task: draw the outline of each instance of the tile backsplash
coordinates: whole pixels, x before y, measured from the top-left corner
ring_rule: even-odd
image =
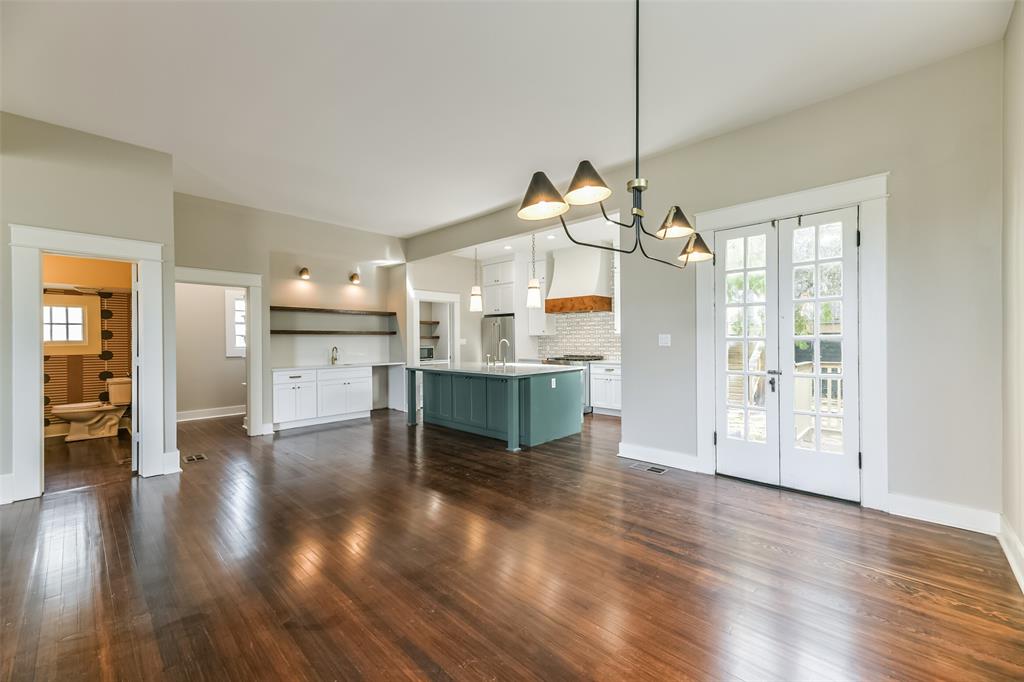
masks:
[[[620,336],[614,332],[614,314],[610,312],[595,312],[591,313],[555,314],[555,331],[553,335],[538,337],[538,353],[542,359],[569,354],[602,354],[606,359],[619,360],[621,356],[621,343]]]

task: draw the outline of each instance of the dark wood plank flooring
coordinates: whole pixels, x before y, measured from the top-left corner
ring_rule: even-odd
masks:
[[[1024,675],[1024,600],[994,538],[863,510],[854,505],[689,472],[647,473],[616,457],[620,426],[614,418],[588,417],[583,434],[511,456],[499,442],[434,427],[406,428],[403,413],[382,411],[368,420],[256,439],[244,437],[237,418],[190,422],[178,428],[181,454],[206,453],[207,461],[185,464],[182,475],[120,481],[0,507],[0,679],[146,679],[445,679],[622,680],[1023,679]]]
[[[46,438],[44,446],[44,490],[47,494],[115,482],[124,482],[131,478],[131,436],[127,430],[121,430],[116,437],[93,439],[66,443],[63,437]]]

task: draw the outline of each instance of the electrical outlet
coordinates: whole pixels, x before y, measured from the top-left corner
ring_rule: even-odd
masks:
[[[556,378],[552,377],[550,381],[551,383],[551,387],[552,389],[556,388]]]
[[[658,345],[661,347],[671,347],[671,334],[658,334]]]

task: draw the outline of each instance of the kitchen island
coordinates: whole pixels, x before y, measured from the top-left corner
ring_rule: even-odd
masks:
[[[408,425],[416,425],[418,410],[416,372],[421,372],[423,380],[423,422],[507,441],[507,450],[517,453],[521,445],[534,446],[581,432],[582,421],[582,368],[573,366],[528,364],[488,365],[477,363],[464,363],[451,366],[423,366],[407,367],[407,393]]]

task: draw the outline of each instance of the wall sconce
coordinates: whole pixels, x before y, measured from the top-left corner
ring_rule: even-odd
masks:
[[[361,282],[360,274],[358,272],[354,272],[350,274],[349,279],[350,283],[354,285],[359,285]]]
[[[307,267],[302,267],[298,272],[299,277],[304,280],[309,280],[311,276],[310,271]]]

